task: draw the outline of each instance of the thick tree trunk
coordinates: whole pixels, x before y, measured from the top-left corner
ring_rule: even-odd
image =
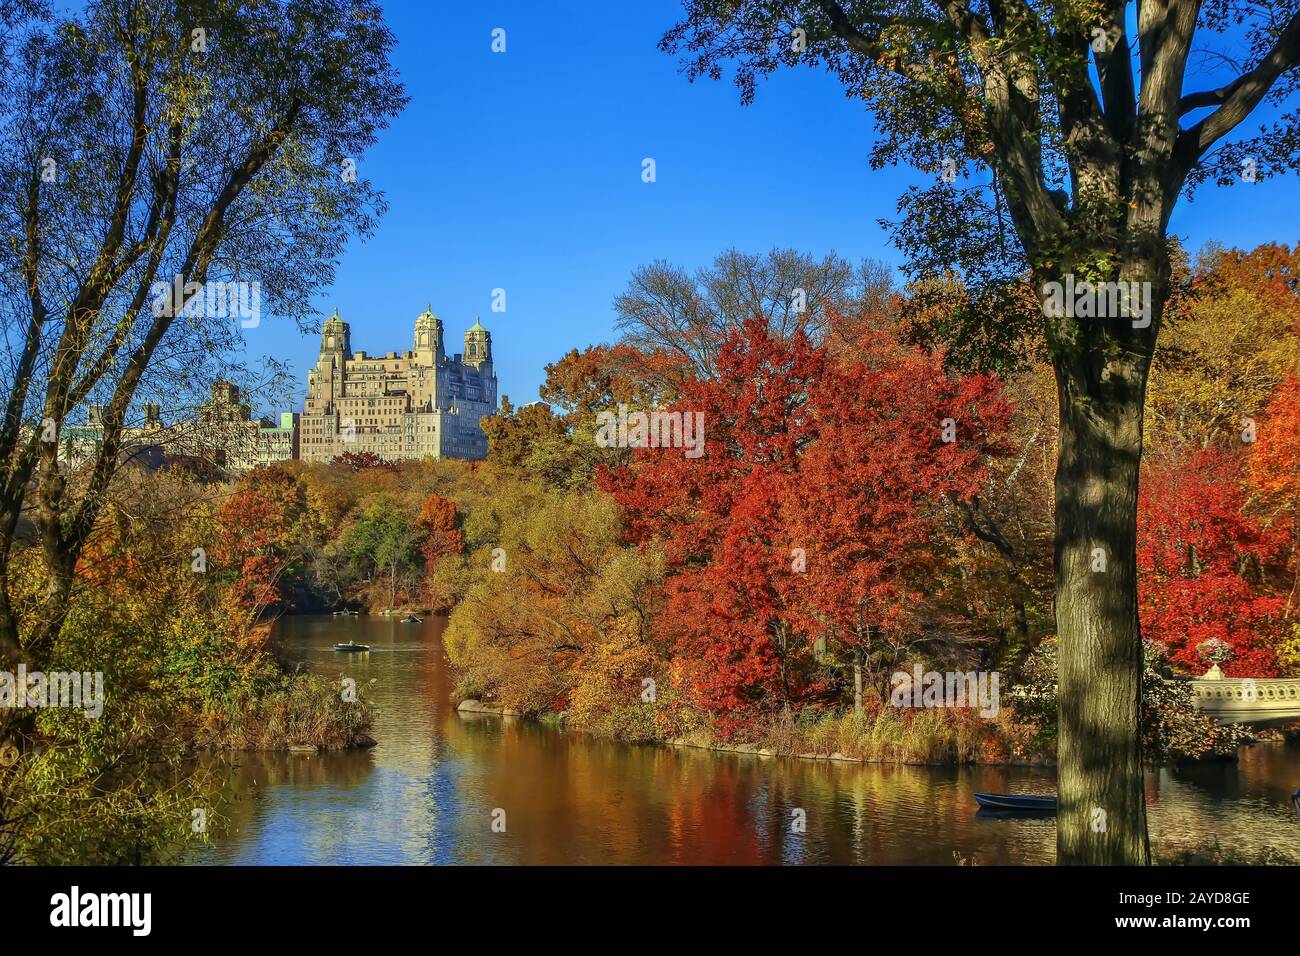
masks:
[[[1142,655],[1136,593],[1136,517],[1143,409],[1149,358],[1111,346],[1057,362],[1060,431],[1058,467],[1055,480],[1056,529],[1055,536],[1056,621],[1059,640],[1058,864],[1146,865],[1151,861],[1146,822],[1140,726]]]

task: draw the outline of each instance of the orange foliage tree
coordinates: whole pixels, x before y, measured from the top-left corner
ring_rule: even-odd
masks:
[[[658,619],[663,639],[672,644],[696,698],[716,718],[720,730],[738,732],[784,707],[826,695],[828,675],[816,665],[813,643],[827,637],[854,653],[860,676],[861,652],[879,630],[908,628],[931,551],[935,517],[946,495],[970,495],[982,478],[982,461],[1009,413],[994,381],[983,377],[951,378],[938,362],[883,336],[871,339],[853,361],[839,362],[802,334],[780,339],[756,318],[730,335],[717,356],[717,377],[688,383],[670,412],[703,416],[707,438],[704,456],[688,457],[681,448],[640,448],[630,466],[603,471],[600,484],[625,508],[633,541],[662,544],[668,560],[667,612]]]
[[[420,547],[430,574],[437,560],[447,556],[460,553],[463,545],[463,534],[458,527],[459,515],[457,507],[453,501],[433,492],[422,501],[416,523],[426,536]]]

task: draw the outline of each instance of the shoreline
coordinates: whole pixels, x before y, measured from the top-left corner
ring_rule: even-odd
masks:
[[[879,758],[860,758],[837,752],[826,754],[811,752],[788,752],[754,743],[735,744],[715,741],[705,742],[687,737],[680,737],[638,741],[631,741],[591,734],[597,738],[632,745],[640,744],[709,751],[719,753],[731,753],[770,758],[780,758],[871,765],[934,767],[982,766],[989,767],[1056,768],[1056,761],[1050,758],[1040,757],[998,762],[891,760]],[[485,703],[474,699],[466,699],[455,706],[457,713],[505,717],[527,720],[540,724],[547,722],[534,717],[526,716],[518,709]],[[586,731],[567,731],[581,733],[590,733]]]
[[[1054,757],[1038,756],[997,762],[946,760],[942,761],[906,760],[855,757],[841,752],[821,753],[784,751],[754,743],[730,743],[681,737],[644,740],[625,740],[582,730],[566,729],[561,723],[559,729],[628,745],[646,745],[709,751],[717,753],[730,753],[768,758],[779,758],[867,765],[933,767],[1005,767],[1056,770],[1057,762]],[[524,720],[539,724],[552,723],[538,717],[524,715],[519,709],[485,703],[475,699],[465,699],[454,708],[460,714],[484,715]],[[1237,756],[1209,756],[1198,759],[1184,759],[1145,768],[1150,771],[1166,766],[1207,765],[1237,762]],[[1277,737],[1257,737],[1242,745],[1248,747],[1276,742],[1286,743],[1300,734],[1283,733]]]

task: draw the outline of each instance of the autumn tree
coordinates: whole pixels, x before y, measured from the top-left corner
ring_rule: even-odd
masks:
[[[459,553],[463,545],[463,535],[458,526],[459,514],[456,503],[441,495],[434,493],[424,499],[415,523],[426,535],[421,545],[421,552],[425,558],[427,571],[431,574],[434,566],[441,558]]]
[[[287,596],[288,577],[310,549],[318,543],[322,530],[317,516],[309,507],[305,483],[281,468],[257,468],[242,479],[221,505],[216,516],[217,546],[212,555],[213,573],[223,581],[233,629],[241,635],[265,613],[283,605]]]
[[[602,473],[601,483],[627,511],[631,540],[662,547],[669,565],[666,612],[660,619],[660,634],[674,649],[699,700],[725,732],[749,731],[762,719],[818,697],[826,688],[813,645],[826,637],[852,657],[856,705],[861,706],[863,656],[886,646],[920,649],[909,636],[927,630],[915,611],[936,554],[933,545],[946,495],[967,498],[977,489],[992,433],[1004,425],[1006,411],[991,380],[950,378],[935,361],[878,334],[852,362],[835,360],[826,346],[815,347],[803,332],[782,338],[757,316],[728,335],[718,353],[715,376],[688,383],[670,413],[701,416],[708,436],[704,455],[688,457],[681,447],[640,448],[631,463]],[[952,628],[936,628],[926,636],[951,642]]]
[[[763,319],[756,316],[728,335],[718,353],[716,376],[688,382],[668,412],[701,418],[707,439],[703,455],[688,458],[682,447],[641,448],[630,466],[601,472],[600,484],[626,509],[631,542],[662,543],[670,571],[662,634],[680,658],[700,704],[714,715],[725,734],[752,727],[758,719],[789,704],[801,694],[811,650],[795,631],[795,615],[784,578],[794,573],[789,560],[793,544],[781,518],[781,507],[797,469],[799,448],[815,434],[812,418],[802,414],[808,397],[824,372],[827,357],[800,332],[788,339],[770,335]]]
[[[516,408],[504,398],[500,414],[482,419],[489,443],[488,460],[511,470],[541,478],[552,487],[576,489],[590,487],[598,466],[611,466],[627,458],[627,449],[602,446],[595,441],[598,414],[603,411],[617,412],[620,406],[633,410],[652,408],[675,395],[687,371],[683,362],[662,352],[644,352],[625,344],[613,346],[591,346],[582,350],[574,349],[546,367],[546,378],[539,391],[542,401]]]
[[[450,659],[463,670],[462,694],[486,695],[525,712],[566,709],[572,694],[579,727],[606,720],[605,729],[645,727],[648,715],[638,707],[643,678],[658,679],[667,697],[670,681],[650,638],[651,613],[661,591],[661,570],[655,557],[624,547],[624,528],[616,503],[593,491],[562,491],[533,480],[514,478],[497,488],[484,509],[495,512],[495,541],[479,556],[481,575],[453,611],[444,638]]]
[[[857,362],[833,364],[809,393],[806,413],[817,423],[817,437],[800,455],[796,483],[790,488],[784,510],[804,573],[791,581],[809,633],[828,635],[852,656],[855,710],[862,711],[864,663],[892,669],[905,663],[895,655],[949,649],[961,644],[962,629],[952,617],[943,615],[934,594],[940,564],[952,559],[944,543],[944,511],[951,507],[969,507],[987,478],[989,459],[1000,447],[1010,413],[997,382],[987,376],[948,376],[939,360],[903,347],[882,334],[868,336]]]
[[[405,99],[388,58],[394,39],[371,0],[276,0],[252,5],[215,0],[96,0],[73,13],[43,17],[11,52],[6,94],[0,105],[0,214],[8,240],[0,247],[0,326],[5,330],[3,412],[0,421],[0,655],[40,668],[67,614],[77,564],[117,472],[128,415],[145,397],[199,392],[239,343],[239,324],[226,308],[207,308],[208,281],[259,283],[261,310],[308,322],[313,289],[329,282],[348,236],[370,232],[383,201],[366,179],[349,173]],[[35,520],[50,578],[34,624],[21,643],[6,578],[19,515]],[[92,401],[103,406],[103,439],[83,480],[70,481],[59,461],[59,435],[81,405]]]
[[[624,404],[634,408],[648,408],[672,399],[690,372],[690,367],[678,357],[662,350],[655,351],[622,344],[611,346],[602,345],[570,350],[559,361],[546,365],[546,378],[539,391],[541,398],[571,418],[588,418],[600,411]]]
[[[482,427],[488,439],[488,460],[507,469],[524,469],[535,446],[549,438],[554,439],[563,438],[566,433],[565,423],[543,402],[530,403],[517,408],[510,401],[508,396],[504,396],[497,414],[482,418]]]
[[[1242,445],[1242,432],[1263,415],[1266,407],[1283,380],[1300,373],[1300,249],[1269,242],[1249,251],[1208,247],[1186,271],[1186,289],[1169,308],[1152,369],[1147,411],[1148,448],[1183,443]]]
[[[1284,550],[1280,566],[1282,577],[1279,588],[1283,601],[1281,613],[1290,633],[1278,650],[1279,660],[1285,668],[1293,673],[1300,671],[1300,377],[1287,378],[1277,390],[1262,416],[1255,442],[1251,447],[1250,461],[1246,479],[1253,507],[1261,525],[1277,536]]]
[[[936,177],[904,194],[894,236],[907,255],[908,276],[917,281],[956,273],[971,292],[965,313],[946,326],[966,340],[987,344],[992,362],[1023,333],[1042,336],[1057,379],[1060,433],[1055,489],[1056,622],[1060,640],[1060,700],[1058,864],[1149,864],[1140,732],[1142,656],[1136,582],[1137,499],[1147,379],[1170,288],[1167,226],[1180,194],[1202,182],[1229,184],[1249,165],[1251,182],[1296,167],[1296,113],[1285,113],[1253,137],[1231,136],[1261,103],[1279,109],[1294,97],[1300,60],[1300,12],[1290,3],[1260,7],[1228,0],[1081,3],[1046,0],[1007,3],[972,0],[925,4],[884,0],[685,0],[686,18],[663,37],[662,48],[683,54],[689,77],[718,77],[732,65],[744,100],[752,99],[758,79],[785,65],[824,66],[865,102],[879,123],[873,164],[911,163]],[[1084,318],[1072,309],[1015,310],[1013,289],[1027,274],[1042,304],[1069,280],[1138,284],[1142,315],[1115,308],[1107,317]],[[1190,86],[1185,75],[1194,43],[1221,65],[1205,88]],[[1108,574],[1091,571],[1091,556],[1099,547],[1109,555]],[[1106,814],[1106,828],[1092,827],[1097,809]]]
[[[394,464],[387,461],[377,454],[369,451],[355,452],[348,451],[335,456],[331,460],[331,464],[343,467],[354,473],[374,469],[386,469],[390,471],[394,470]]]
[[[1232,652],[1223,670],[1232,676],[1269,677],[1277,675],[1276,643],[1282,600],[1269,592],[1267,570],[1279,560],[1285,540],[1275,530],[1262,527],[1249,512],[1242,482],[1245,463],[1242,450],[1212,448],[1177,451],[1153,457],[1145,466],[1140,500],[1138,546],[1140,608],[1144,635],[1168,648],[1171,660],[1191,673],[1201,674],[1207,666],[1200,647],[1210,639],[1224,643]]]

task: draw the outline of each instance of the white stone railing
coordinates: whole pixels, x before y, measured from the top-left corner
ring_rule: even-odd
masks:
[[[1300,718],[1300,679],[1242,678],[1228,678],[1208,676],[1190,681],[1197,709],[1211,714],[1222,722],[1261,722]]]

